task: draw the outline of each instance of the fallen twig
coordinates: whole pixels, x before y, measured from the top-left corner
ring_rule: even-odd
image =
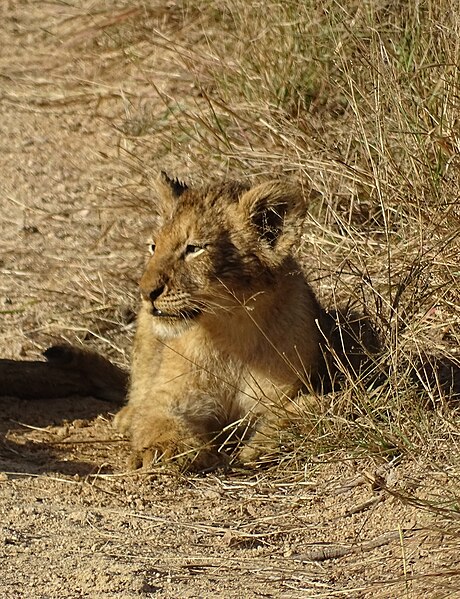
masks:
[[[331,559],[335,559],[359,552],[369,551],[387,544],[392,541],[400,538],[400,531],[391,531],[383,534],[372,540],[357,544],[347,546],[340,544],[324,544],[312,547],[308,552],[295,557],[295,559],[303,562],[310,561],[325,561]]]

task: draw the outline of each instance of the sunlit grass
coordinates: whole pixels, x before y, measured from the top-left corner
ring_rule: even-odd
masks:
[[[180,41],[170,38],[165,41],[172,61],[185,67],[192,78],[191,95],[169,96],[158,90],[166,109],[152,136],[152,123],[147,123],[134,155],[156,148],[158,164],[169,166],[172,155],[177,175],[194,180],[206,179],[210,170],[215,177],[245,177],[289,176],[299,179],[307,192],[314,188],[299,255],[324,306],[333,307],[349,304],[370,316],[381,335],[382,350],[375,367],[381,374],[377,384],[368,379],[346,381],[342,390],[303,404],[287,429],[281,433],[275,468],[298,470],[312,461],[373,458],[379,463],[402,461],[431,452],[433,460],[445,459],[444,447],[455,440],[455,405],[419,364],[434,356],[457,363],[460,337],[459,282],[460,229],[458,160],[460,147],[457,127],[459,106],[460,20],[451,2],[404,5],[398,3],[272,2],[268,3],[188,0],[182,3],[184,28],[191,27]],[[453,454],[447,459],[458,474],[458,459]],[[445,505],[455,505],[455,487]]]

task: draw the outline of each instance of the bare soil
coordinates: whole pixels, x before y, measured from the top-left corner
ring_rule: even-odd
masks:
[[[144,475],[127,471],[128,443],[112,431],[110,421],[117,406],[93,398],[29,401],[0,398],[0,595],[5,598],[202,597],[351,597],[459,598],[458,538],[445,523],[443,509],[427,510],[424,501],[436,499],[438,491],[459,482],[436,465],[452,447],[427,447],[426,456],[403,460],[396,465],[346,459],[322,463],[316,460],[292,467],[253,471],[240,469],[201,476],[185,476],[165,467]],[[126,126],[139,124],[129,111],[161,117],[163,108],[132,55],[120,53],[119,28],[129,27],[132,6],[126,3],[83,0],[72,4],[6,0],[0,4],[0,107],[1,212],[0,217],[0,354],[6,358],[35,359],[55,339],[95,346],[122,365],[128,366],[136,297],[136,284],[144,254],[144,237],[139,234],[140,217],[119,204],[113,192],[142,178],[128,161],[137,136],[126,134]],[[156,72],[155,84],[170,94],[187,93],[186,75],[180,84],[164,50],[149,59]],[[173,8],[155,24],[178,36]],[[144,162],[156,163],[153,150]],[[163,162],[174,164],[174,157],[162,157]]]

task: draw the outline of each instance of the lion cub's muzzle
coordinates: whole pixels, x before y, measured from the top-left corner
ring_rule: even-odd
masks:
[[[176,293],[172,294],[167,289],[166,285],[163,285],[147,293],[141,286],[141,292],[144,300],[151,304],[151,312],[153,316],[170,320],[179,319],[189,320],[195,318],[202,313],[198,308],[189,307],[184,300],[189,299],[187,294]]]

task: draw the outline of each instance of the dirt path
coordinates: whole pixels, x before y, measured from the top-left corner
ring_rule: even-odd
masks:
[[[0,594],[4,599],[102,597],[287,597],[459,597],[456,545],[449,536],[435,532],[439,516],[397,499],[400,492],[428,495],[446,480],[427,463],[404,463],[379,471],[371,464],[351,461],[325,465],[309,463],[295,481],[290,466],[274,472],[234,472],[203,477],[185,477],[163,470],[148,476],[125,472],[128,447],[109,427],[114,405],[88,398],[33,403],[5,398],[0,399]],[[133,333],[132,314],[136,301],[135,281],[142,261],[144,239],[135,233],[139,218],[120,208],[113,191],[136,181],[139,175],[127,163],[133,138],[122,133],[139,122],[129,116],[133,106],[161,114],[162,106],[127,50],[121,60],[117,32],[108,26],[129,27],[132,7],[125,3],[82,0],[74,5],[22,1],[1,3],[0,165],[1,169],[0,260],[0,352],[3,357],[34,358],[55,338],[91,343],[125,366]],[[164,68],[165,54],[149,59],[165,74],[161,82],[171,93],[177,92],[177,76]],[[175,14],[157,24],[174,31]]]

